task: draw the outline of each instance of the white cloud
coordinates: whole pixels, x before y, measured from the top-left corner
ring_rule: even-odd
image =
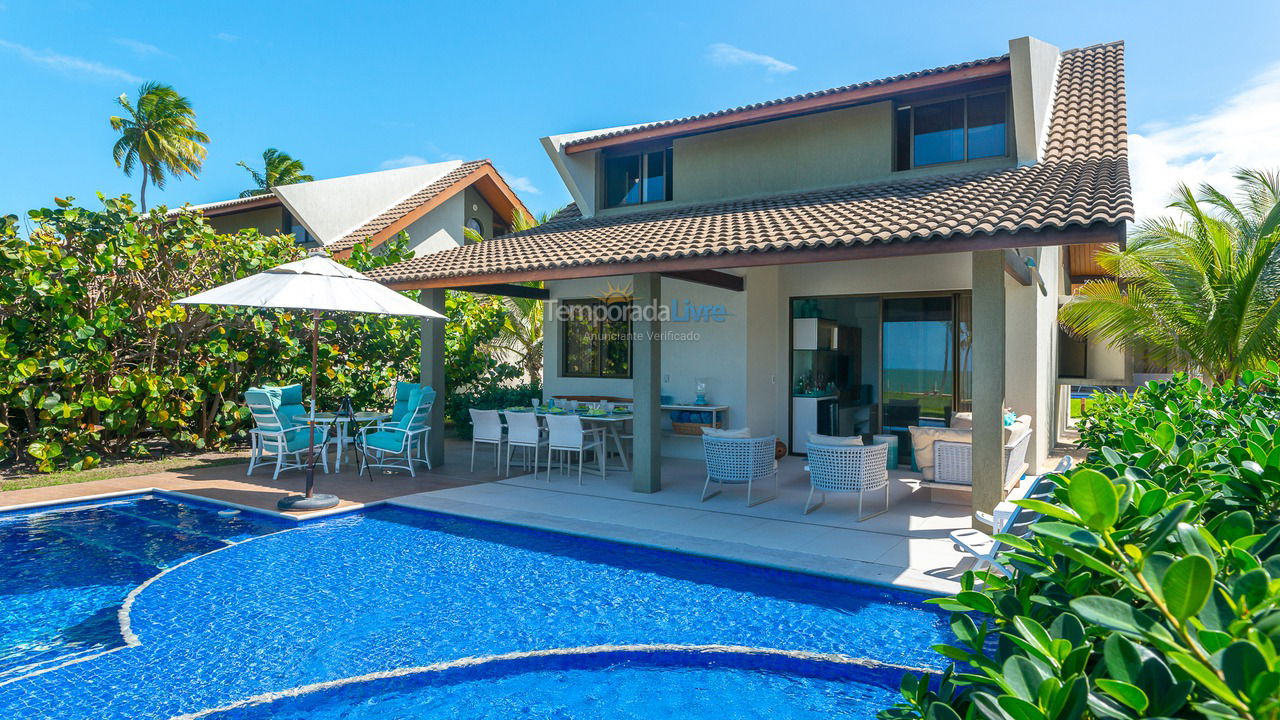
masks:
[[[427,164],[427,159],[417,155],[407,154],[400,157],[386,160],[381,163],[379,167],[384,170],[388,169],[401,168]]]
[[[1265,169],[1280,168],[1280,62],[1256,75],[1244,89],[1207,113],[1187,118],[1182,123],[1154,125],[1129,135],[1130,170],[1138,219],[1162,214],[1177,183],[1181,181],[1194,188],[1206,181],[1229,194],[1236,185],[1230,176],[1237,167]]]
[[[219,32],[212,35],[213,38],[224,42],[232,43],[236,42],[240,39],[239,36],[225,32]]]
[[[535,186],[529,178],[524,176],[514,176],[499,172],[510,187],[518,193],[532,194],[537,195],[541,194],[541,190]]]
[[[50,50],[36,50],[27,46],[0,39],[0,49],[9,50],[28,62],[63,71],[92,76],[122,80],[132,83],[139,83],[142,79],[122,69],[106,65],[99,62],[61,54]]]
[[[137,55],[141,57],[148,57],[157,56],[170,57],[170,54],[162,50],[156,46],[148,43],[127,38],[116,38],[112,41],[131,50]]]
[[[795,71],[797,67],[770,56],[742,49],[726,43],[712,43],[708,49],[708,57],[712,63],[722,66],[757,65],[764,67],[769,75],[783,74]]]

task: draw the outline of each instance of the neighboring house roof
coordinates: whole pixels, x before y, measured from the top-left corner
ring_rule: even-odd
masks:
[[[713,119],[733,121],[739,116],[753,115],[766,108],[779,110],[779,114],[794,112],[799,104],[822,105],[826,110],[846,96],[855,96],[861,91],[882,86],[899,84],[905,81],[945,74],[953,74],[958,71],[989,67],[994,72],[1002,69],[993,66],[1003,65],[1006,72],[1009,59],[1007,55],[993,57],[934,68],[762,102],[748,105],[670,120],[653,122],[596,132],[583,134],[565,143],[568,152],[574,152],[573,148],[606,139],[624,138],[630,142],[630,136],[662,128],[685,129],[681,127]],[[863,102],[861,98],[849,97],[850,101]]]
[[[265,194],[195,205],[187,205],[169,210],[165,215],[174,216],[183,212],[198,211],[207,216],[213,216],[237,212],[241,212],[262,207],[281,206],[280,200],[270,190]]]
[[[300,224],[335,256],[342,257],[360,243],[375,247],[467,187],[475,187],[506,225],[515,209],[528,214],[527,209],[488,160],[444,162],[274,187],[268,194],[180,208],[169,212],[199,211],[210,217],[260,207],[283,205]]]
[[[828,189],[587,218],[582,218],[574,207],[535,229],[406,261],[370,273],[383,282],[429,286],[455,277],[464,282],[532,279],[585,274],[583,266],[656,261],[674,269],[694,267],[692,260],[731,256],[715,260],[714,266],[758,264],[750,256],[768,253],[759,263],[782,262],[779,251],[843,247],[874,252],[876,246],[914,242],[898,251],[938,251],[938,242],[1008,233],[1118,224],[1134,217],[1127,165],[1123,43],[1111,43],[1062,53],[1045,148],[1039,163],[990,171]]]
[[[474,185],[505,224],[509,222],[514,210],[529,214],[527,209],[487,159],[461,163],[336,239],[327,246],[336,256],[348,252],[357,244],[365,243],[372,247],[386,240],[466,187]]]

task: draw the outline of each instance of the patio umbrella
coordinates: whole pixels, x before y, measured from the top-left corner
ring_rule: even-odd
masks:
[[[310,311],[312,318],[311,419],[305,495],[292,495],[279,500],[280,509],[311,510],[336,506],[338,499],[335,495],[314,494],[316,367],[318,360],[319,319],[323,312],[354,312],[445,319],[442,315],[325,256],[322,251],[314,251],[305,259],[280,265],[271,269],[173,302],[185,305],[214,305],[301,310]]]

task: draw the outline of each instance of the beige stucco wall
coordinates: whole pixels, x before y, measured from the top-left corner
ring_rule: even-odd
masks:
[[[465,221],[465,193],[458,193],[453,196],[405,228],[410,238],[409,245],[418,257],[427,254],[460,245],[464,243],[463,229]]]
[[[493,237],[495,213],[477,190],[472,186],[464,189],[464,225],[467,220],[473,217],[479,219],[483,227],[483,235],[487,240]]]
[[[673,146],[674,178],[674,201],[679,202],[696,202],[824,187],[865,181],[889,175],[892,159],[891,102],[873,104],[678,139]]]

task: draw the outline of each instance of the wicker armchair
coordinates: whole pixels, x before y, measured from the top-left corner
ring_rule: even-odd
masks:
[[[805,515],[825,504],[827,492],[858,493],[858,522],[886,512],[889,504],[887,462],[889,444],[840,446],[812,444],[808,445],[808,457],[805,469],[810,473],[811,488],[804,510]],[[884,509],[868,515],[863,516],[863,497],[866,492],[884,490]],[[812,504],[814,491],[821,493],[821,501],[816,505]]]
[[[749,438],[724,438],[704,435],[702,439],[707,468],[707,476],[702,496],[702,502],[720,493],[724,484],[744,484],[748,485],[747,498],[748,507],[776,498],[778,493],[778,470],[775,458],[776,436]],[[752,500],[754,482],[773,476],[774,493],[768,497]],[[713,480],[719,485],[714,492],[707,494]]]
[[[933,444],[934,456],[934,482],[972,486],[972,445],[967,442],[953,442],[938,440]],[[1013,487],[1027,471],[1026,457],[1032,433],[1028,430],[1015,437],[1011,443],[1003,448],[1006,472],[1002,487],[1006,489]]]

